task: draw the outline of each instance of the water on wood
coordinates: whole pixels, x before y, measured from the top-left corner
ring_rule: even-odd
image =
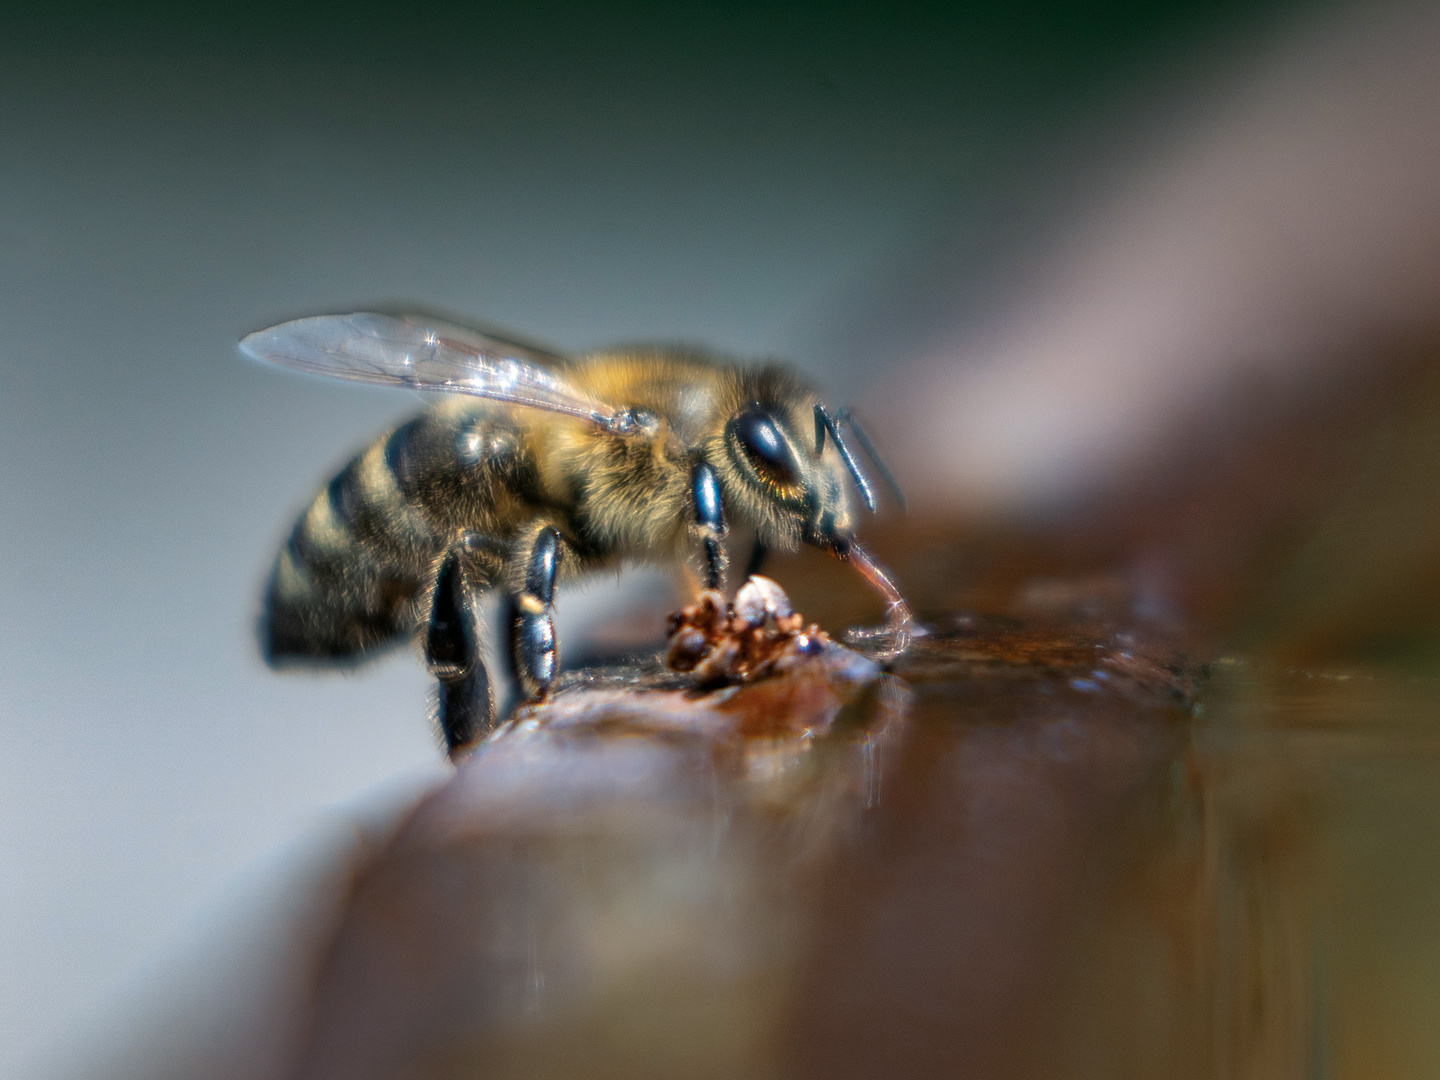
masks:
[[[1440,1041],[1431,1033],[1440,906],[1440,744],[1428,725],[1440,709],[1440,683],[1357,669],[1314,670],[1206,653],[1144,589],[1103,577],[1018,576],[984,612],[918,599],[927,630],[897,654],[887,632],[837,634],[778,675],[706,690],[652,656],[568,672],[549,702],[520,709],[358,869],[342,922],[320,965],[300,1075],[307,1077],[1272,1077],[1344,1074],[1383,1058],[1408,1073],[1440,1060]],[[862,589],[834,585],[832,563],[789,566],[796,608],[832,627],[877,613]]]

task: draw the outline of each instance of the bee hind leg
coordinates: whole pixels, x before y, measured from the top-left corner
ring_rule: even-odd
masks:
[[[560,555],[560,534],[548,525],[537,532],[524,562],[525,570],[522,588],[512,598],[511,636],[512,656],[517,680],[525,697],[533,699],[543,696],[554,680],[558,666],[558,652],[552,609],[555,581]]]
[[[456,547],[445,556],[436,579],[430,619],[425,638],[425,656],[430,672],[438,679],[438,718],[449,756],[453,759],[480,739],[494,724],[494,707],[490,683],[481,652],[481,623],[473,591],[467,587],[460,547]]]

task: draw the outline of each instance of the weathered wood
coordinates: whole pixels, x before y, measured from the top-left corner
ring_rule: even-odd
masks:
[[[1174,812],[1193,696],[1193,673],[1168,650],[1109,625],[999,623],[957,618],[890,658],[883,633],[855,652],[830,644],[781,676],[702,693],[654,662],[570,673],[549,701],[523,709],[459,768],[452,782],[420,804],[392,841],[361,873],[320,977],[302,1077],[1001,1076],[1042,1068],[1060,1040],[1088,929]]]

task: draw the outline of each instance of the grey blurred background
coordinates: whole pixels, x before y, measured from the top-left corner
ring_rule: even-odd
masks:
[[[261,580],[296,511],[349,453],[418,403],[399,394],[303,379],[240,360],[237,337],[290,316],[408,302],[465,314],[568,350],[636,339],[699,342],[731,353],[785,356],[872,414],[923,501],[1028,506],[1113,469],[1114,439],[1137,412],[1086,410],[1032,358],[1050,342],[1080,342],[1077,364],[1113,364],[1114,387],[1133,383],[1135,352],[1190,372],[1165,393],[1202,395],[1204,365],[1163,347],[1226,321],[1226,298],[1198,308],[1130,305],[1153,331],[1108,350],[1084,329],[1128,324],[1075,283],[1117,290],[1171,267],[1169,296],[1194,296],[1196,279],[1233,281],[1232,262],[1157,258],[1137,273],[1107,275],[1117,251],[1193,252],[1193,236],[1249,235],[1232,189],[1184,235],[1164,226],[1195,194],[1163,177],[1207,164],[1242,189],[1279,131],[1307,133],[1302,73],[1343,74],[1354,29],[1411,18],[1238,0],[1048,2],[1026,5],[525,4],[412,11],[379,6],[73,7],[10,17],[0,50],[0,529],[0,1075],[81,1071],[146,1038],[220,1045],[263,989],[272,929],[304,902],[306,866],[331,866],[391,806],[445,773],[425,716],[427,679],[404,654],[351,676],[274,675],[260,664],[251,634]],[[1226,340],[1222,358],[1290,353]],[[1058,415],[1077,415],[1075,438],[1044,441]],[[1093,313],[1089,324],[1037,317],[1069,304]],[[1167,414],[1157,406],[1131,426],[1152,432]],[[1020,403],[996,430],[997,403]],[[1225,142],[1257,116],[1260,132]],[[1312,215],[1334,218],[1323,190]]]

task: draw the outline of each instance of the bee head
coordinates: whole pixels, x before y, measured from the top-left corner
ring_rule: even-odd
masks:
[[[814,402],[808,397],[746,400],[733,412],[722,430],[724,489],[737,510],[754,525],[762,541],[771,546],[792,550],[801,541],[831,550],[848,540],[855,528],[854,504],[844,461],[838,450],[827,448],[801,436],[802,425]]]

